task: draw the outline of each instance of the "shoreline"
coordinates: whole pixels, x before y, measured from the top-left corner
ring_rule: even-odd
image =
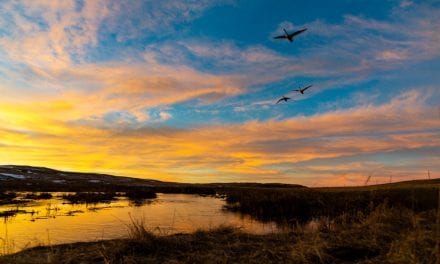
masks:
[[[388,207],[383,205],[367,215],[346,222],[341,218],[332,224],[322,225],[318,230],[293,229],[289,232],[274,233],[261,235],[246,233],[232,227],[220,227],[211,230],[197,231],[193,233],[158,236],[147,231],[142,224],[131,223],[129,238],[89,242],[81,242],[51,246],[36,247],[0,257],[0,263],[149,263],[345,263],[408,263],[414,261],[418,263],[434,263],[440,255],[435,251],[436,239],[436,210],[417,213],[409,209]]]

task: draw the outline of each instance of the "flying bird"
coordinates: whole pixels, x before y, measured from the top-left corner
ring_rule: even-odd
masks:
[[[300,88],[295,90],[291,90],[293,91],[300,92],[298,93],[304,94],[304,90],[305,91],[314,85],[310,85],[303,88]]]
[[[291,99],[291,98],[283,96],[281,96],[283,97],[279,99],[276,104],[280,103],[281,101],[285,101],[286,102]]]
[[[285,34],[283,35],[277,36],[273,38],[276,39],[286,39],[290,41],[288,42],[293,42],[295,36],[296,36],[306,31],[308,29],[306,28],[302,29],[294,32],[290,34],[283,28],[283,30]]]

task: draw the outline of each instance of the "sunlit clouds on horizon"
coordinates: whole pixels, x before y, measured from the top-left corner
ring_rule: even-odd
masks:
[[[104,173],[179,182],[280,182],[319,186],[361,185],[370,174],[374,183],[426,178],[428,168],[432,177],[440,177],[440,47],[439,2],[385,1],[362,2],[343,1],[334,5],[321,1],[280,2],[260,1],[73,1],[4,1],[0,10],[0,163],[40,166],[76,171]],[[292,43],[272,39],[283,28],[293,30],[307,26],[308,30]],[[295,94],[292,90],[308,84],[314,84],[304,95]],[[274,104],[284,94],[294,99],[285,104]],[[316,11],[313,5],[323,7]]]

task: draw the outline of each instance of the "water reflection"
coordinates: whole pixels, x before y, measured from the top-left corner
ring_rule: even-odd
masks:
[[[124,237],[128,234],[127,228],[131,221],[142,221],[151,231],[162,235],[185,232],[192,232],[198,229],[205,229],[214,228],[220,225],[229,225],[241,228],[247,232],[260,233],[277,232],[275,223],[262,223],[245,216],[223,210],[224,200],[211,197],[204,197],[196,195],[180,194],[158,194],[157,198],[144,203],[137,203],[121,198],[110,203],[88,204],[69,204],[60,198],[61,194],[52,193],[53,198],[46,200],[36,200],[17,205],[0,205],[1,224],[0,233],[0,253],[9,253],[21,250],[26,247],[41,245],[49,245],[82,241],[91,241]]]

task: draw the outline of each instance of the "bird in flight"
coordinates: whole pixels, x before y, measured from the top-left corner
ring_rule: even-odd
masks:
[[[291,99],[291,98],[283,96],[281,96],[283,97],[279,99],[276,104],[280,103],[281,101],[285,101],[286,102]]]
[[[307,86],[303,88],[300,88],[292,91],[300,92],[298,93],[304,94],[304,90],[305,91],[314,85],[310,85],[308,86]]]
[[[287,30],[283,28],[283,30],[285,34],[283,35],[277,36],[273,38],[276,39],[286,39],[290,41],[291,43],[294,39],[294,37],[306,31],[308,29],[306,28],[302,29],[294,32],[290,34],[286,31]]]

